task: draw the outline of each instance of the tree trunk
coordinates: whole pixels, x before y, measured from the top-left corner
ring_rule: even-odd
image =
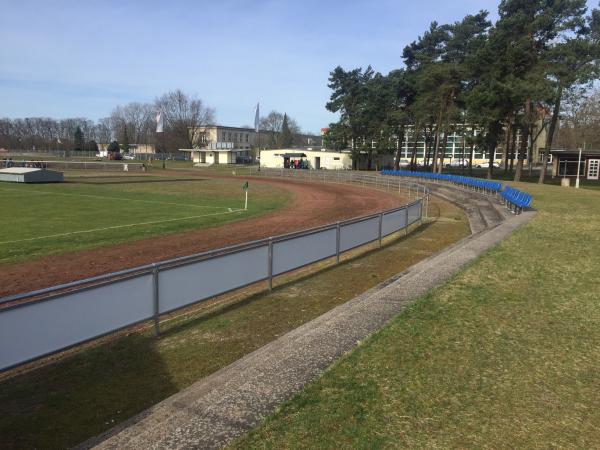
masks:
[[[442,152],[440,156],[440,163],[438,169],[438,173],[442,174],[443,169],[446,147],[447,146],[448,134],[447,130],[445,130],[444,133],[444,138],[442,148]]]
[[[558,90],[554,105],[553,113],[550,124],[546,145],[546,149],[542,167],[539,178],[538,183],[542,185],[545,181],[545,178],[549,156],[549,154],[552,144],[560,110],[561,101],[563,89],[561,85]]]
[[[466,141],[466,124],[467,123],[463,122],[462,133],[462,141],[461,160],[460,158],[461,164],[461,172],[464,176],[465,170],[464,163],[465,159]]]
[[[404,127],[402,126],[399,131],[397,139],[397,146],[394,164],[394,168],[395,170],[399,170],[400,166],[400,161],[402,154],[402,150],[404,146],[404,138],[405,134]]]
[[[468,166],[469,170],[469,176],[471,176],[473,175],[472,166],[473,168],[474,149],[474,145],[475,147],[474,140],[474,127],[472,133],[473,140],[471,141],[469,158],[469,162]]]
[[[522,134],[518,157],[517,160],[517,165],[515,173],[514,181],[519,182],[521,178],[524,160],[528,148],[528,144],[530,128],[529,122],[531,113],[531,100],[527,99],[525,106],[525,115],[522,128]]]
[[[440,108],[436,124],[436,128],[434,146],[434,151],[432,169],[433,174],[437,171],[439,152],[440,134],[442,125],[443,113],[443,109],[440,104]]]
[[[509,172],[512,173],[513,171],[514,162],[516,150],[516,142],[517,138],[518,130],[516,123],[516,119],[512,126],[513,130],[512,134],[511,145],[509,155],[510,161]]]
[[[528,161],[528,173],[529,177],[532,177],[532,172],[533,160],[532,162],[533,156],[533,150],[534,140],[532,139],[528,146],[528,153],[527,157]]]
[[[432,167],[432,172],[436,173],[437,167],[438,150],[439,142],[439,134],[436,128],[436,132],[434,137],[433,148],[433,155],[431,163]]]
[[[419,130],[418,126],[415,126],[414,131],[415,129],[414,135],[412,152],[411,157],[411,161],[410,166],[412,171],[416,170],[416,168],[417,162],[416,164],[417,156],[417,149],[419,134]],[[425,157],[425,153],[423,156]]]
[[[504,166],[504,172],[506,173],[508,170],[508,161],[510,149],[511,139],[513,133],[513,129],[512,118],[510,114],[507,121],[507,129],[506,136],[505,147],[503,151],[503,157],[502,162]]]

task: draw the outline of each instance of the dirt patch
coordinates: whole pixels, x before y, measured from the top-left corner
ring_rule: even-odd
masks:
[[[215,227],[157,238],[141,240],[117,245],[46,257],[3,267],[0,273],[0,297],[38,289],[173,258],[317,226],[382,210],[400,205],[402,201],[397,195],[356,186],[332,184],[314,184],[286,180],[254,178],[251,183],[266,183],[286,189],[293,193],[294,199],[284,208],[265,216]],[[185,172],[177,175],[187,177],[199,175]]]

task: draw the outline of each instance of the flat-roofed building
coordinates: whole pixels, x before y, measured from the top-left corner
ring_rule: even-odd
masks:
[[[261,167],[274,168],[288,168],[309,169],[346,170],[352,168],[352,161],[350,152],[346,151],[337,152],[339,151],[320,150],[297,148],[284,149],[261,150],[260,163]]]
[[[600,150],[582,150],[581,157],[578,150],[572,150],[557,149],[549,151],[552,157],[552,176],[555,177],[570,178],[568,177],[576,178],[579,170],[579,177],[582,179],[592,180],[596,181],[600,180]]]

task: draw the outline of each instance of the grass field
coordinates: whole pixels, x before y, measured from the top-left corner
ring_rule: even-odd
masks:
[[[356,252],[341,265],[335,266],[329,261],[294,274],[275,279],[275,289],[270,293],[263,291],[264,284],[212,303],[206,303],[186,316],[174,318],[161,324],[162,336],[157,341],[149,331],[134,333],[77,353],[58,362],[0,383],[0,447],[4,449],[48,448],[64,448],[72,446],[109,428],[297,327],[361,293],[420,260],[468,234],[468,223],[458,207],[432,200],[429,214],[445,219],[424,226],[406,238],[387,241],[383,249],[358,256]],[[353,280],[341,284],[338,280]],[[308,272],[328,267],[318,272]]]
[[[532,222],[458,274],[444,286],[433,291],[408,308],[388,326],[337,363],[318,380],[282,407],[260,427],[235,443],[232,448],[370,448],[598,448],[600,444],[600,227],[600,191],[520,184],[519,188],[533,194],[539,212]]]
[[[97,247],[213,226],[266,213],[284,205],[291,196],[287,191],[270,186],[252,185],[248,212],[244,210],[243,179],[203,179],[199,177],[180,177],[175,173],[171,176],[135,175],[75,173],[67,173],[64,184],[32,185],[9,183],[0,183],[0,207],[3,212],[0,216],[0,264],[9,264],[41,256]]]

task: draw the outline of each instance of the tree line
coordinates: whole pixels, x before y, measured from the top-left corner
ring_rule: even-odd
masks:
[[[107,144],[117,140],[122,150],[127,150],[130,144],[155,144],[158,151],[175,151],[180,148],[192,148],[191,138],[188,128],[208,125],[214,122],[215,110],[207,105],[200,99],[179,89],[161,95],[152,103],[144,103],[134,102],[115,107],[109,117],[101,118],[97,122],[84,118],[69,118],[60,120],[44,117],[16,118],[18,119],[0,118],[0,148],[27,150],[54,150],[97,151],[97,143]],[[157,140],[156,125],[156,114],[158,110],[162,111],[164,127],[164,134]]]
[[[70,118],[58,120],[46,117],[36,117],[11,119],[7,118],[0,118],[0,148],[41,151],[55,150],[88,151],[94,152],[98,150],[98,143],[106,144],[117,142],[121,149],[127,150],[130,144],[154,144],[159,152],[174,152],[181,148],[193,148],[195,143],[189,129],[214,124],[215,118],[215,110],[196,97],[176,89],[159,97],[152,103],[133,102],[115,107],[110,115],[95,122],[85,118]],[[262,138],[261,146],[267,148],[287,147],[304,144],[301,128],[294,119],[277,111],[271,111],[268,115],[260,118],[260,126]],[[162,111],[164,130],[157,139],[156,126],[156,114],[158,110]]]
[[[432,171],[443,171],[448,136],[458,132],[470,148],[472,156],[475,145],[489,155],[488,177],[492,176],[495,151],[501,145],[506,156],[505,171],[513,170],[516,182],[521,178],[525,158],[532,162],[532,149],[542,131],[547,133],[546,149],[552,147],[565,99],[575,91],[590,86],[598,77],[598,57],[600,53],[600,10],[588,11],[585,0],[502,0],[498,7],[498,21],[491,23],[488,11],[480,11],[450,25],[432,22],[428,30],[403,49],[403,66],[384,75],[375,72],[371,67],[346,70],[338,66],[331,72],[328,85],[333,92],[326,107],[329,111],[339,113],[339,121],[331,124],[327,138],[328,145],[335,148],[351,148],[354,160],[366,156],[370,168],[375,154],[394,153],[394,165],[399,168],[402,144],[407,140],[411,148],[411,165],[416,167],[417,141],[425,141],[427,160],[431,161]],[[539,181],[544,182],[547,161],[545,157]]]

